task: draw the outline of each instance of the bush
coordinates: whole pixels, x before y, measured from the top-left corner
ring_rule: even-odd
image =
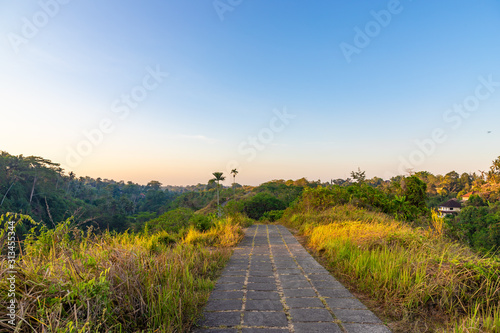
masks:
[[[490,207],[484,206],[467,206],[461,210],[457,217],[446,219],[449,226],[449,231],[451,235],[467,243],[471,246],[478,250],[485,252],[498,249],[500,246],[500,230],[499,226],[500,217],[500,213],[495,213]]]
[[[266,212],[265,212],[260,219],[260,221],[267,220],[271,222],[277,221],[278,220],[283,216],[284,210],[274,210]]]
[[[305,189],[301,198],[297,203],[291,205],[292,209],[287,211],[286,216],[295,211],[304,211],[308,213],[315,212],[321,212],[333,207],[349,204],[372,211],[377,211],[392,215],[399,219],[410,221],[414,221],[421,217],[430,217],[430,212],[425,205],[425,184],[416,178],[409,177],[406,180],[404,195],[399,196],[385,193],[380,190],[365,184],[355,184],[345,187],[336,185],[328,187],[308,188]]]
[[[259,193],[248,200],[244,204],[244,211],[247,215],[249,217],[255,220],[259,220],[265,212],[276,210],[282,210],[286,208],[286,205],[280,200],[270,194],[266,193]]]
[[[199,214],[195,214],[190,218],[189,223],[190,225],[194,226],[197,230],[201,231],[205,231],[209,229],[213,226],[213,223],[209,216]]]
[[[474,207],[488,206],[488,205],[483,198],[478,195],[471,195],[469,199],[466,203],[466,206],[476,206]]]
[[[155,232],[163,230],[171,233],[175,233],[179,232],[183,228],[189,227],[189,220],[193,217],[194,213],[193,211],[187,208],[178,208],[167,212],[158,217],[147,222],[147,228],[149,232]]]
[[[223,208],[223,210],[224,214],[229,215],[233,215],[244,212],[244,201],[241,200],[239,201],[230,200]]]

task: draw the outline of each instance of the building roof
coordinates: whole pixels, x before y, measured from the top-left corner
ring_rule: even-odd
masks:
[[[440,207],[453,208],[461,208],[462,206],[460,202],[456,199],[453,198],[444,203],[440,205]]]
[[[475,191],[471,191],[473,192],[470,192],[466,194],[465,194],[461,197],[463,198],[467,197],[468,198],[472,195],[476,194],[477,192]]]

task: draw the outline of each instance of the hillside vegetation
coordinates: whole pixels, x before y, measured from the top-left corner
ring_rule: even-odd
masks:
[[[396,332],[500,332],[500,264],[497,258],[479,255],[466,246],[453,241],[445,236],[447,226],[435,213],[431,219],[432,226],[425,228],[417,228],[374,209],[360,208],[364,201],[355,198],[349,203],[342,202],[341,198],[347,191],[340,188],[306,189],[301,199],[286,211],[279,223],[298,230],[300,234],[307,236],[307,244],[325,260],[329,269],[343,280],[351,283],[353,287],[377,301],[386,317],[390,318],[391,328]]]
[[[16,324],[16,332],[187,332],[198,317],[221,270],[230,256],[231,250],[242,238],[242,226],[249,222],[244,217],[229,217],[216,220],[209,229],[202,231],[191,225],[180,234],[163,231],[152,233],[113,233],[107,232],[96,234],[90,229],[84,231],[74,225],[70,218],[51,229],[39,225],[28,216],[6,214],[1,216],[0,221],[5,228],[0,232],[0,244],[3,249],[7,248],[8,221],[32,227],[22,244],[22,252],[16,264],[16,280],[15,298],[18,304]],[[3,278],[0,282],[0,301],[5,305],[9,302],[9,281]],[[0,327],[6,330],[12,327],[7,323],[7,308],[0,307]],[[9,266],[6,259],[1,261],[0,270],[1,276],[8,276]]]

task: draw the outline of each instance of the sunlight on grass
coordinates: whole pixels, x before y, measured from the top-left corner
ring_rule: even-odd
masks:
[[[373,213],[348,205],[329,208],[315,213],[287,212],[285,224],[297,228],[308,237],[308,244],[328,260],[329,269],[355,282],[359,289],[381,302],[386,304],[391,311],[388,315],[401,320],[410,319],[425,309],[433,309],[444,314],[448,321],[440,330],[454,332],[500,332],[500,279],[500,263],[492,258],[482,257],[472,252],[469,248],[450,241],[444,238],[437,219],[433,221],[436,225],[431,229],[426,230],[412,227],[378,213]]]
[[[23,253],[18,262],[16,294],[20,309],[17,314],[19,332],[134,332],[139,331],[174,332],[187,332],[200,313],[220,271],[230,257],[231,249],[242,237],[241,227],[235,221],[227,219],[216,223],[214,227],[204,232],[198,232],[196,237],[205,241],[189,241],[189,235],[182,241],[164,231],[153,234],[111,233],[107,232],[97,235],[90,230],[86,232],[72,226],[71,219],[58,224],[55,229],[42,228],[38,231],[29,233],[23,245]],[[7,301],[7,281],[3,278],[0,282],[0,298],[2,302]],[[5,261],[1,261],[0,270],[2,277],[9,270]],[[0,310],[0,316],[6,318],[5,307]],[[213,246],[206,249],[200,244]]]

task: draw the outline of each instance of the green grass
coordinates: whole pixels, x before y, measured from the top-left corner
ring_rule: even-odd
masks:
[[[199,316],[218,275],[230,256],[232,247],[241,239],[242,232],[238,221],[229,218],[224,221],[217,222],[215,227],[200,235],[217,233],[216,237],[211,237],[210,247],[176,237],[163,231],[155,234],[105,233],[97,235],[90,231],[85,232],[71,225],[70,220],[61,223],[54,229],[42,228],[39,232],[31,231],[23,244],[23,253],[19,256],[16,280],[16,298],[22,309],[17,312],[17,332],[188,332]],[[4,305],[8,300],[6,279],[1,279],[0,284],[0,299]],[[5,261],[1,261],[0,272],[2,276],[9,270]],[[1,307],[0,318],[6,318],[6,307]],[[9,328],[3,320],[0,327]],[[5,222],[7,218],[2,216],[1,221]]]
[[[388,317],[399,323],[401,330],[395,326],[394,331],[403,332],[416,322],[426,322],[427,324],[411,330],[426,332],[500,332],[500,264],[496,259],[477,255],[467,247],[448,240],[439,228],[429,229],[414,228],[380,213],[371,212],[349,205],[344,205],[316,211],[302,212],[301,209],[289,210],[281,221],[286,225],[297,229],[308,238],[308,245],[318,251],[326,260],[330,270],[354,283],[358,289],[379,302]],[[433,221],[433,225],[439,225],[439,221]]]

